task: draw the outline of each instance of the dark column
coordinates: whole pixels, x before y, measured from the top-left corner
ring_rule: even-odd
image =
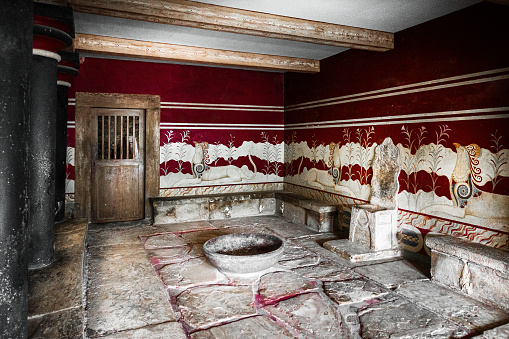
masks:
[[[58,76],[57,87],[57,109],[56,132],[56,157],[55,180],[55,222],[61,222],[65,220],[65,194],[66,172],[67,140],[67,123],[68,101],[68,90],[71,85],[72,78],[78,75],[79,61],[79,57],[78,53],[60,52],[59,54],[62,58],[57,67]]]
[[[28,151],[28,170],[29,176],[28,185],[29,207],[28,223],[30,231],[29,254],[29,269],[35,269],[50,265],[54,261],[55,177],[56,132],[57,88],[57,64],[61,57],[56,53],[61,49],[71,45],[72,39],[70,35],[72,31],[72,12],[71,8],[35,3],[34,7],[33,46],[33,56],[31,80],[31,98],[30,131]]]
[[[0,241],[0,338],[27,338],[27,298],[28,294],[27,261],[28,232],[26,218],[27,205],[26,198],[26,131],[29,108],[29,85],[32,56],[32,19],[33,11],[32,0],[4,1],[0,12],[0,78]]]

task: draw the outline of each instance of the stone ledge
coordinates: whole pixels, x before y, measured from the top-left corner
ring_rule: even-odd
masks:
[[[436,235],[438,236],[426,237],[426,245],[432,250],[457,257],[480,265],[488,267],[494,270],[509,273],[509,252],[484,245],[445,235]]]
[[[320,200],[309,199],[291,192],[278,191],[274,193],[276,198],[285,202],[289,202],[295,205],[303,208],[309,210],[319,213],[328,213],[335,212],[339,211],[339,207],[330,203],[319,201]]]

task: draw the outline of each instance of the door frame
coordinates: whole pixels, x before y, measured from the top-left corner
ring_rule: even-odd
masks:
[[[152,220],[152,211],[149,198],[159,196],[160,176],[160,97],[156,95],[122,94],[114,93],[98,93],[76,92],[75,121],[75,218],[85,218],[91,222],[91,208],[92,164],[93,160],[91,126],[92,108],[112,108],[145,109],[145,173],[144,192],[145,220]]]

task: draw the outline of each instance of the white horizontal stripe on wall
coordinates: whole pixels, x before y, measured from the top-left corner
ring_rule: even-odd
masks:
[[[203,130],[221,129],[222,130],[283,130],[285,129],[283,124],[278,125],[256,124],[219,124],[199,123],[195,124],[183,123],[160,123],[160,130],[175,129]]]
[[[287,112],[299,110],[340,104],[380,98],[407,94],[454,87],[481,83],[507,79],[509,79],[509,74],[487,77],[484,76],[502,73],[509,72],[509,67],[482,72],[472,73],[464,75],[446,78],[393,87],[377,90],[336,97],[313,101],[288,106],[284,109]],[[486,78],[475,79],[466,81],[453,82],[449,84],[437,85],[436,84],[473,78],[484,77]],[[414,87],[420,87],[425,86],[421,88],[408,89]],[[390,93],[383,93],[385,92],[392,92]]]
[[[337,122],[324,124],[320,122],[315,123],[311,122],[304,125],[303,124],[287,125],[286,130],[318,129],[363,126],[390,125],[399,124],[422,123],[437,122],[460,121],[477,120],[498,119],[509,118],[509,114],[495,114],[479,115],[457,116],[459,114],[470,114],[487,113],[503,111],[509,111],[509,107],[502,107],[498,108],[494,108],[458,111],[443,112],[416,114],[404,116],[399,116],[357,119],[342,120]],[[402,117],[411,117],[406,119]]]

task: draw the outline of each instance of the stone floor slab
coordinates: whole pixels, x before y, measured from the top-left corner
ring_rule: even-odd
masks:
[[[91,337],[97,337],[121,331],[139,328],[152,324],[156,324],[164,322],[177,320],[168,300],[166,293],[163,287],[159,282],[157,278],[151,278],[138,279],[133,282],[118,282],[114,284],[98,286],[90,286],[87,295],[87,335]]]
[[[147,250],[149,249],[166,248],[184,246],[189,243],[184,239],[177,233],[159,233],[161,234],[156,234],[145,236],[140,237],[143,244]]]
[[[220,230],[201,230],[199,231],[187,232],[178,234],[182,237],[182,239],[188,244],[203,244],[207,241],[215,237],[216,237],[227,234]]]
[[[356,310],[362,338],[442,338],[461,337],[469,334],[468,330],[446,319],[441,317],[430,311],[422,308],[404,298],[393,293],[381,297],[375,302],[371,302],[363,305],[358,308],[350,307],[350,310]]]
[[[384,288],[377,284],[369,280],[360,278],[362,279],[357,279],[335,282],[325,282],[323,287],[326,295],[333,301],[339,305],[342,306],[354,303],[357,303],[376,298],[388,293],[389,293],[389,290]]]
[[[313,338],[344,338],[345,336],[340,319],[332,306],[317,293],[306,293],[280,302],[275,305],[271,305],[263,307],[268,313],[280,321],[290,326],[306,337]]]
[[[281,220],[277,220],[265,226],[269,229],[274,232],[281,237],[289,239],[307,237],[319,234],[318,232],[311,230],[307,228],[303,225],[298,224],[290,223],[283,219]]]
[[[324,281],[339,281],[357,278],[360,276],[352,270],[328,260],[322,260],[318,265],[308,266],[292,269],[293,272],[306,278]]]
[[[509,338],[509,323],[492,329],[485,332],[478,336],[473,337],[479,339],[494,339]]]
[[[190,287],[206,284],[211,284],[226,283],[226,276],[210,264],[205,257],[200,257],[177,263],[167,265],[160,269],[158,273],[162,281],[168,288],[177,290],[177,292]]]
[[[253,292],[251,286],[241,286],[213,285],[215,286],[198,287],[188,289],[180,294],[176,300],[178,306],[184,320],[192,330],[202,329],[254,315],[258,312],[253,306]]]
[[[138,329],[119,332],[111,335],[106,336],[105,338],[110,339],[184,339],[188,338],[179,322],[166,322],[161,324],[151,325]]]
[[[378,282],[388,288],[395,288],[404,283],[419,280],[428,280],[428,277],[419,270],[406,261],[400,261],[396,261],[379,264],[370,265],[354,268],[353,270],[362,275]]]
[[[429,309],[438,314],[478,332],[482,332],[484,329],[492,327],[495,324],[503,324],[509,322],[509,314],[497,308],[486,305],[480,302],[428,281],[418,281],[416,282],[402,284],[395,292],[403,295],[418,304]]]
[[[156,233],[173,232],[186,232],[199,230],[216,229],[216,227],[212,225],[207,221],[193,221],[189,222],[185,222],[166,224],[155,224],[153,227],[159,231]]]
[[[286,339],[295,338],[295,336],[287,329],[267,317],[259,316],[252,317],[225,324],[220,326],[209,328],[211,329],[196,332],[191,335],[191,339],[216,339],[235,338],[256,339],[277,338]]]
[[[305,257],[287,260],[281,260],[278,262],[280,266],[287,269],[291,269],[295,268],[308,266],[315,265],[319,264],[320,260],[319,256],[312,254],[310,254],[306,256]]]
[[[203,247],[200,245],[196,245],[192,246],[183,246],[179,247],[163,248],[151,249],[147,250],[151,263],[156,270],[158,270],[167,264],[171,264],[180,262],[195,258],[204,256]]]
[[[316,290],[319,285],[316,281],[312,281],[302,277],[292,272],[279,271],[281,272],[268,273],[262,276],[258,283],[256,299],[260,304],[265,305],[272,304],[281,300],[300,294],[308,292],[311,290]]]
[[[157,229],[152,226],[142,225],[133,225],[135,226],[111,227],[106,227],[94,230],[89,230],[87,233],[87,244],[89,247],[98,246],[104,246],[124,244],[139,243],[139,236],[153,234],[158,232]]]
[[[93,286],[112,284],[119,282],[134,282],[141,277],[153,276],[155,278],[156,275],[149,262],[147,254],[140,243],[135,244],[124,244],[108,246],[93,247],[89,248],[87,255],[88,259],[88,265],[87,269],[89,284]]]
[[[313,252],[309,251],[305,247],[292,244],[290,242],[286,241],[284,245],[284,250],[282,256],[280,260],[282,261],[298,259],[305,257],[309,255],[313,255]]]
[[[394,249],[374,251],[366,247],[348,240],[349,239],[340,239],[338,240],[332,240],[328,241],[323,244],[324,248],[325,248],[333,252],[350,261],[357,262],[385,259],[389,258],[398,257],[402,254],[399,249]]]
[[[28,304],[28,315],[31,316],[41,315],[65,309],[67,309],[81,305],[81,294],[83,250],[86,223],[65,223],[56,228],[59,231],[55,233],[55,260],[50,266],[37,270],[29,272],[28,277],[29,281],[28,288],[29,299]]]
[[[56,338],[82,338],[83,334],[83,307],[76,307],[78,308],[69,309],[37,317],[30,318],[28,321],[28,339],[43,338],[51,339]]]

